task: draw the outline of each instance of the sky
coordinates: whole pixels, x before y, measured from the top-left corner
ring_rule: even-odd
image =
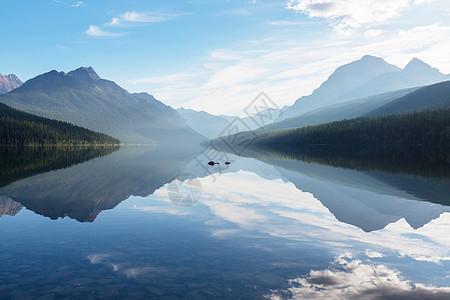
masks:
[[[194,0],[188,1],[158,0],[84,0],[0,0],[0,16],[2,28],[0,35],[0,74],[14,73],[23,81],[54,69],[67,72],[82,66],[92,66],[102,78],[112,80],[131,92],[147,92],[168,105],[206,111],[216,114],[243,115],[243,110],[262,90],[279,106],[290,105],[301,96],[309,94],[339,66],[358,59],[367,54],[382,57],[389,63],[403,67],[415,56],[446,74],[450,73],[450,0]]]

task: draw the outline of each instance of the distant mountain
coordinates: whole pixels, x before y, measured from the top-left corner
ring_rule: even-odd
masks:
[[[387,114],[396,113],[416,111],[437,108],[450,108],[450,81],[443,82],[424,87],[397,99],[374,110],[367,114],[369,116],[375,116]]]
[[[18,88],[5,95],[0,95],[0,102],[7,104],[21,110],[38,115],[68,122],[94,130],[109,134],[120,139],[122,143],[148,143],[193,142],[205,139],[187,125],[181,115],[169,106],[165,105],[147,93],[132,94],[122,88],[112,81],[101,79],[91,67],[82,67],[67,73],[59,72],[54,70],[31,79]]]
[[[413,87],[428,85],[448,80],[450,80],[450,77],[440,73],[438,69],[434,68],[420,60],[416,58],[414,58],[407,64],[403,70],[399,71],[382,74],[372,79],[360,86],[340,97],[342,99],[358,98],[369,95],[373,95],[396,90]]]
[[[180,108],[177,110],[186,121],[188,125],[201,134],[211,139],[217,138],[222,135],[226,135],[226,131],[233,122],[238,122],[239,126],[237,127],[238,132],[250,130],[254,130],[260,127],[261,124],[268,124],[273,121],[269,116],[268,110],[263,110],[254,116],[241,118],[236,116],[218,115],[214,115],[204,111],[198,111],[190,109]]]
[[[119,140],[105,134],[96,132],[77,126],[72,125],[68,123],[37,116],[14,109],[4,104],[0,103],[0,145],[30,146],[55,145],[97,145],[101,144],[116,145],[120,144]]]
[[[334,99],[350,91],[383,73],[400,71],[401,69],[384,61],[382,58],[367,55],[358,60],[339,67],[329,76],[327,80],[320,85],[311,95],[299,98],[291,107],[286,108],[283,114],[278,120],[282,120],[334,103]]]
[[[402,89],[423,86],[448,80],[449,76],[441,73],[436,69],[416,58],[412,59],[404,69],[386,63],[383,59],[366,55],[362,59],[340,67],[317,89],[309,96],[304,96],[299,99],[291,106],[284,109],[284,114],[276,121],[281,121],[290,118],[298,116],[314,110],[325,108],[328,106],[366,97]]]
[[[12,90],[22,85],[23,83],[15,74],[3,75],[0,72],[0,94],[7,93]]]
[[[264,127],[265,130],[283,129],[303,127],[310,125],[314,125],[347,119],[355,118],[367,115],[374,110],[383,106],[418,89],[416,88],[410,88],[381,94],[335,104],[321,108],[278,122],[273,123]]]
[[[206,137],[211,138],[215,138],[219,136],[227,127],[231,122],[225,118],[221,116],[217,116],[203,111],[196,111],[191,109],[187,109],[183,108],[176,109],[186,121],[188,125],[198,132]]]

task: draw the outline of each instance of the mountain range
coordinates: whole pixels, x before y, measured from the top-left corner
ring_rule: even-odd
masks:
[[[404,89],[396,91],[349,101],[332,105],[305,113],[298,116],[270,124],[263,128],[266,130],[295,128],[355,118],[363,116],[377,116],[385,114],[399,113],[438,108],[446,108],[450,107],[450,80],[423,87]]]
[[[448,80],[450,80],[450,76],[442,74],[436,69],[416,58],[414,58],[402,69],[387,63],[381,58],[367,55],[358,60],[344,65],[337,68],[311,95],[301,97],[291,106],[285,107],[281,116],[275,121],[280,121],[322,108],[336,104],[398,90],[415,87],[423,86]]]
[[[157,100],[153,96],[146,93],[130,93],[112,81],[103,79],[96,73],[92,67],[82,67],[67,73],[54,71],[40,75],[27,81],[19,87],[4,95],[0,95],[0,102],[29,113],[67,122],[93,130],[105,133],[120,139],[122,143],[141,143],[150,144],[178,142],[190,143],[206,139],[189,127],[177,111]]]
[[[340,66],[310,95],[299,98],[292,106],[284,107],[281,115],[270,124],[263,126],[265,130],[293,128],[330,122],[384,113],[402,112],[401,107],[409,107],[409,111],[450,105],[448,99],[449,94],[445,83],[432,85],[450,80],[450,75],[444,75],[437,69],[416,58],[412,59],[403,69],[388,63],[381,58],[368,55],[365,55],[359,60]],[[178,110],[189,126],[211,139],[219,137],[233,120],[238,117],[212,115],[206,112],[180,108]],[[248,127],[243,127],[241,131],[254,130],[258,128],[249,116],[245,118],[238,118]],[[416,98],[411,103],[407,103],[411,98]],[[429,85],[429,89],[418,90]],[[398,100],[398,104],[388,105]]]
[[[23,83],[15,74],[3,75],[0,72],[0,94],[7,93],[12,90],[22,85]]]
[[[229,125],[236,120],[243,125],[239,130],[253,130],[259,127],[252,117],[239,118],[235,116],[215,115],[206,112],[180,108],[176,110],[164,104],[148,93],[130,93],[112,81],[103,79],[90,67],[82,67],[67,73],[53,70],[22,83],[15,75],[2,76],[4,82],[8,82],[8,90],[14,86],[18,86],[0,97],[0,102],[29,113],[67,122],[93,130],[105,133],[120,139],[122,143],[141,143],[150,144],[174,142],[188,144],[223,135]],[[281,116],[277,118],[273,124],[266,125],[263,129],[293,128],[370,115],[376,112],[380,113],[399,112],[401,107],[389,107],[388,104],[419,90],[419,88],[448,80],[450,77],[416,58],[412,59],[403,69],[388,63],[381,58],[367,55],[359,60],[340,66],[310,95],[299,98],[292,106],[284,107]],[[418,97],[417,107],[424,108],[434,104],[430,101],[425,101],[428,90],[424,90]],[[442,86],[435,86],[433,92],[438,94],[447,90]],[[440,98],[441,104],[447,100]]]

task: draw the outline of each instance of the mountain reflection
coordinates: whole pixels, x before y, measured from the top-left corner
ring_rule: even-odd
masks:
[[[104,156],[118,150],[120,146],[106,147],[51,147],[20,147],[0,146],[0,188],[5,186],[17,180],[48,171],[64,168],[98,157]]]
[[[39,214],[54,219],[67,216],[82,222],[93,222],[101,211],[111,209],[131,196],[148,196],[167,184],[168,192],[167,197],[176,204],[174,196],[179,197],[190,194],[193,188],[182,191],[187,179],[201,181],[195,186],[201,192],[202,181],[209,177],[213,182],[223,173],[235,174],[241,171],[246,171],[268,180],[281,180],[294,185],[297,190],[310,193],[341,222],[356,226],[367,232],[383,229],[389,224],[404,219],[414,229],[420,228],[443,213],[450,211],[449,202],[450,186],[448,178],[442,178],[442,168],[435,175],[429,167],[425,176],[409,175],[392,173],[392,166],[384,173],[383,164],[375,166],[377,159],[371,163],[372,169],[365,171],[335,167],[340,162],[345,161],[347,165],[351,165],[349,158],[333,163],[330,159],[334,156],[327,156],[328,165],[323,159],[320,164],[298,159],[294,160],[282,154],[263,152],[247,152],[247,157],[241,157],[226,153],[218,155],[233,163],[226,165],[222,162],[218,165],[207,166],[208,160],[203,158],[195,148],[180,150],[173,147],[159,147],[127,146],[120,149],[89,152],[60,151],[51,155],[47,152],[32,152],[30,161],[34,161],[37,156],[47,163],[38,163],[29,167],[26,163],[18,164],[18,168],[8,173],[14,175],[7,186],[0,189],[0,195],[4,195],[0,209],[3,214],[15,215],[23,206]],[[10,164],[18,159],[14,157],[9,159]],[[197,199],[191,201],[190,205],[196,205]],[[10,205],[17,202],[17,207]]]
[[[5,195],[29,209],[41,215],[54,219],[67,216],[82,222],[93,222],[97,216],[102,210],[111,209],[131,195],[146,196],[173,179],[182,167],[184,163],[190,160],[190,152],[176,153],[165,148],[133,147],[121,147],[121,149],[107,156],[85,161],[79,158],[84,156],[69,152],[65,153],[65,157],[74,155],[79,159],[73,160],[66,160],[65,166],[75,163],[80,163],[71,167],[43,173],[14,182],[0,189],[0,195]],[[22,172],[17,171],[17,178],[26,176],[28,170],[24,167]],[[48,171],[51,167],[34,168],[33,171],[43,170]],[[53,165],[61,166],[55,162]]]
[[[277,179],[293,183],[298,190],[311,193],[317,199],[341,222],[356,226],[367,232],[383,229],[389,224],[404,218],[408,224],[415,229],[419,228],[437,218],[444,212],[450,212],[450,180],[445,175],[444,167],[437,164],[428,166],[420,172],[421,163],[413,160],[410,166],[405,165],[407,161],[403,159],[397,164],[376,163],[382,158],[372,160],[364,167],[360,158],[356,158],[352,162],[352,156],[340,157],[339,153],[329,154],[322,149],[322,153],[316,153],[313,161],[310,156],[298,155],[294,157],[281,153],[262,151],[245,151],[246,157],[240,157],[227,153],[227,158],[236,162],[215,172],[210,178],[214,180],[218,173],[233,173],[243,170],[252,172],[263,178],[272,180]],[[201,168],[191,164],[189,171],[200,177],[208,177]],[[337,167],[344,163],[347,168]],[[263,165],[274,167],[268,168]]]
[[[0,196],[0,217],[6,215],[14,216],[18,213],[20,212],[23,207],[20,203],[13,201],[13,200],[3,196]]]

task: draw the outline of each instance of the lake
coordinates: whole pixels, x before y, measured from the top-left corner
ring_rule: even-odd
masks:
[[[343,168],[328,161],[301,160],[267,153],[238,156],[223,152],[211,153],[208,149],[179,147],[179,151],[162,147],[124,146],[120,148],[73,149],[65,148],[1,149],[0,194],[0,298],[11,299],[110,299],[114,298],[215,299],[355,298],[444,299],[450,297],[450,181],[445,170],[427,170],[422,174],[414,168],[395,170],[381,167]],[[211,156],[221,163],[211,166],[207,164]]]

